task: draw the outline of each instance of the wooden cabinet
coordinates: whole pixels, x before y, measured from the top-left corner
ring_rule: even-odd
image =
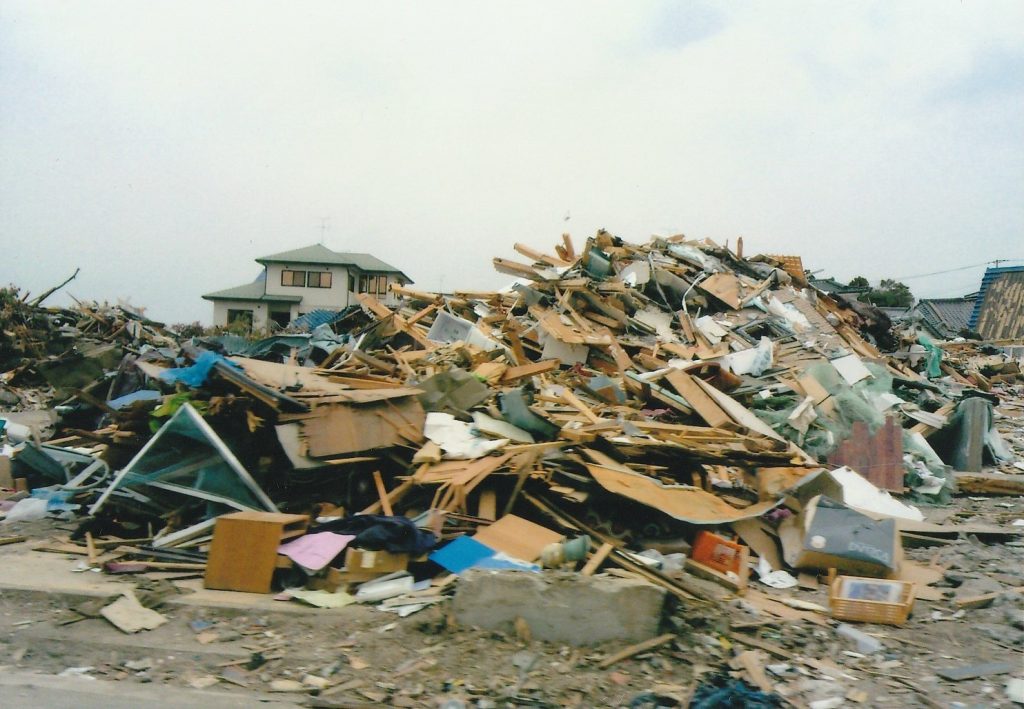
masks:
[[[204,584],[205,588],[260,593],[270,593],[271,582],[278,555],[277,550],[282,542],[304,534],[310,519],[304,515],[249,511],[226,514],[217,518],[205,573]]]

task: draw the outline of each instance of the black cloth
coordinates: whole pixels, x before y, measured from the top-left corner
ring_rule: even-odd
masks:
[[[733,679],[723,673],[704,677],[701,685],[697,688],[690,705],[690,709],[768,709],[782,706],[780,697],[775,694],[767,694],[737,679]]]
[[[436,545],[437,541],[432,533],[421,530],[408,518],[396,516],[370,515],[355,515],[323,524],[311,529],[309,533],[326,531],[356,536],[349,546],[369,550],[384,550],[394,553],[407,553],[416,556],[426,553]]]

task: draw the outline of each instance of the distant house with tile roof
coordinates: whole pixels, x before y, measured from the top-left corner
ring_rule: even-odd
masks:
[[[911,310],[909,318],[915,320],[929,335],[942,340],[948,340],[960,336],[963,331],[969,329],[969,320],[975,301],[973,295],[955,298],[921,299]]]
[[[983,277],[980,288],[969,322],[970,328],[988,340],[1024,340],[1024,265],[1011,267],[989,267]]]
[[[257,258],[256,262],[264,267],[256,281],[231,288],[204,294],[203,298],[213,303],[213,324],[219,327],[241,322],[256,330],[268,330],[275,326],[285,326],[294,319],[315,310],[340,310],[357,303],[356,294],[368,292],[387,304],[396,300],[388,288],[392,284],[407,284],[412,280],[400,270],[369,254],[337,252],[319,244],[304,247]]]
[[[812,278],[808,281],[810,285],[818,290],[828,294],[858,294],[870,292],[870,287],[854,286],[847,285],[837,281],[831,277],[826,278]]]

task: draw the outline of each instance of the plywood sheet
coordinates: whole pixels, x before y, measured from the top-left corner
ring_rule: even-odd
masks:
[[[550,544],[562,541],[564,537],[560,534],[523,518],[511,514],[506,515],[496,522],[477,531],[473,538],[491,548],[505,553],[515,558],[532,562],[539,558],[543,549]]]
[[[714,296],[732,308],[738,310],[741,306],[741,299],[740,295],[742,287],[740,280],[734,275],[729,273],[717,273],[698,283],[698,288]]]
[[[316,457],[334,456],[411,443],[421,443],[425,415],[417,399],[411,396],[394,400],[381,401],[357,406],[343,403],[318,406],[312,415],[301,420],[302,435],[307,441],[309,455]]]
[[[654,479],[631,471],[615,470],[597,465],[587,465],[588,471],[604,489],[661,511],[676,519],[693,524],[722,524],[757,517],[778,505],[778,501],[764,501],[743,509],[734,507],[715,495],[695,487],[682,485],[665,485]]]

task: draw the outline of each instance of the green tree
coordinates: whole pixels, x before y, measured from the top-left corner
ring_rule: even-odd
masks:
[[[910,307],[914,301],[914,297],[907,285],[892,279],[883,279],[877,288],[876,287],[860,298],[876,306],[885,307]]]
[[[864,288],[869,288],[870,284],[868,280],[862,276],[856,276],[847,284],[851,287]]]

